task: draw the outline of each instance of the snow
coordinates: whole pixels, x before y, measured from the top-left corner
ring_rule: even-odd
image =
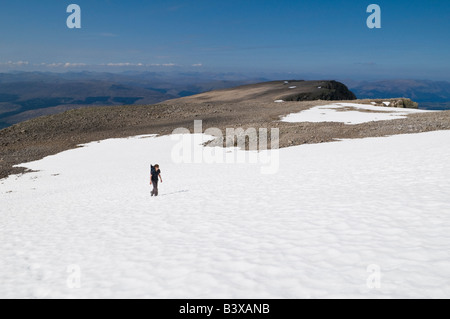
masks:
[[[39,172],[10,177],[0,181],[0,298],[325,298],[346,297],[369,298],[450,298],[450,160],[450,132],[446,131],[291,147],[279,151],[280,167],[276,176],[261,175],[260,164],[175,164],[171,154],[177,142],[170,137],[145,136],[96,142],[24,165]],[[151,198],[148,182],[149,164],[160,163],[164,183],[160,185],[161,197]],[[371,289],[367,284],[370,271],[381,269],[380,288]],[[211,152],[197,143],[194,151]],[[244,152],[217,148],[217,152]],[[79,280],[80,288],[68,285]]]
[[[351,125],[360,124],[375,121],[380,121],[406,118],[408,114],[429,112],[423,110],[399,108],[389,108],[378,106],[350,103],[338,103],[336,104],[332,104],[314,107],[310,109],[297,113],[290,114],[282,118],[281,121],[293,123],[300,122],[339,122]],[[357,110],[347,110],[344,108],[352,108]],[[363,112],[364,110],[373,112]]]
[[[382,103],[386,106],[390,106],[391,102],[384,102]]]
[[[298,87],[296,86],[293,86],[289,87],[289,89],[294,89]]]
[[[273,102],[278,103],[282,103],[285,101],[283,100],[276,100]]]

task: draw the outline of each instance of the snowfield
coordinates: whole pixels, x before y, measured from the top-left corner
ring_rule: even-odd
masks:
[[[284,122],[294,123],[299,122],[313,122],[317,123],[322,122],[339,122],[351,125],[360,124],[375,121],[393,120],[406,118],[408,114],[429,112],[429,111],[413,109],[397,108],[390,108],[370,105],[351,103],[338,103],[321,106],[319,106],[297,113],[290,114],[280,119]],[[389,106],[390,102],[385,102],[385,105]],[[348,110],[347,108],[356,109],[354,110]]]
[[[277,175],[262,175],[258,164],[175,164],[171,154],[176,142],[169,137],[138,137],[97,142],[25,165],[37,172],[0,180],[0,298],[330,298],[345,297],[368,298],[450,298],[450,132],[446,131],[292,147],[280,150],[280,167]],[[149,163],[160,163],[164,183],[160,185],[160,198],[150,198]],[[195,145],[196,151],[205,151],[203,146]],[[216,152],[230,152],[219,147]]]

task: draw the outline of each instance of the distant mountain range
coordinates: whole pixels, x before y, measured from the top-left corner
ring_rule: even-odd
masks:
[[[103,106],[147,104],[155,104],[166,100],[189,96],[213,90],[235,87],[241,85],[269,81],[278,79],[247,76],[243,74],[231,73],[212,73],[190,72],[181,73],[133,72],[119,73],[84,72],[52,73],[32,72],[0,73],[0,129],[35,117],[63,112],[67,110],[89,106]],[[450,82],[437,82],[421,80],[385,80],[387,81],[368,82],[342,81],[359,98],[393,98],[402,97],[409,98],[419,103],[419,108],[430,109],[450,109]]]
[[[402,97],[409,98],[419,103],[419,108],[430,109],[450,109],[450,82],[441,81],[417,80],[384,80],[386,81],[366,82],[343,81],[349,88],[359,99],[370,98],[393,98]]]
[[[235,80],[232,75],[205,75],[194,73],[173,74],[153,73],[128,73],[118,74],[89,72],[73,73],[50,73],[29,72],[25,73],[10,73],[0,74],[0,129],[35,117],[59,113],[67,110],[90,106],[132,105],[137,104],[149,105],[172,99],[188,96],[212,90],[232,87],[244,84],[256,82],[260,79],[247,79]]]

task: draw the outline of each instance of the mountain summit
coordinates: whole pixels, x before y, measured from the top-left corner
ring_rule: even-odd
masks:
[[[304,81],[293,80],[289,81],[274,81],[240,86],[234,88],[212,91],[189,97],[183,99],[188,101],[197,100],[205,102],[209,101],[214,102],[220,101],[224,102],[253,101],[269,102],[270,101],[306,101],[325,100],[329,101],[334,100],[356,100],[356,96],[342,83],[335,81]]]

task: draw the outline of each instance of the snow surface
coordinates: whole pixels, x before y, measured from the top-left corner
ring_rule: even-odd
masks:
[[[276,100],[273,102],[278,103],[282,103],[285,101],[283,100]]]
[[[450,298],[450,160],[450,132],[446,131],[291,147],[280,150],[280,170],[273,176],[262,175],[258,164],[174,164],[171,153],[176,142],[169,137],[141,137],[107,140],[94,143],[25,165],[40,172],[11,177],[0,181],[0,297],[73,298],[123,297],[128,298],[323,298],[348,297],[366,298],[419,297]],[[161,197],[151,198],[148,182],[149,164],[160,163],[164,183],[160,185]],[[370,289],[367,283],[371,270],[381,268],[380,288]],[[70,289],[67,283],[78,266],[80,271],[81,288]],[[194,150],[210,152],[198,144]],[[233,150],[216,148],[216,152],[233,152]]]
[[[284,122],[296,123],[297,122],[339,122],[351,125],[365,123],[375,121],[380,121],[406,118],[408,114],[429,112],[429,111],[413,109],[397,108],[389,108],[370,105],[350,103],[339,103],[335,104],[332,104],[314,107],[310,109],[297,113],[290,114],[280,119]],[[365,110],[379,112],[379,113],[362,112],[357,110]],[[347,107],[358,109],[356,110],[343,110]]]

